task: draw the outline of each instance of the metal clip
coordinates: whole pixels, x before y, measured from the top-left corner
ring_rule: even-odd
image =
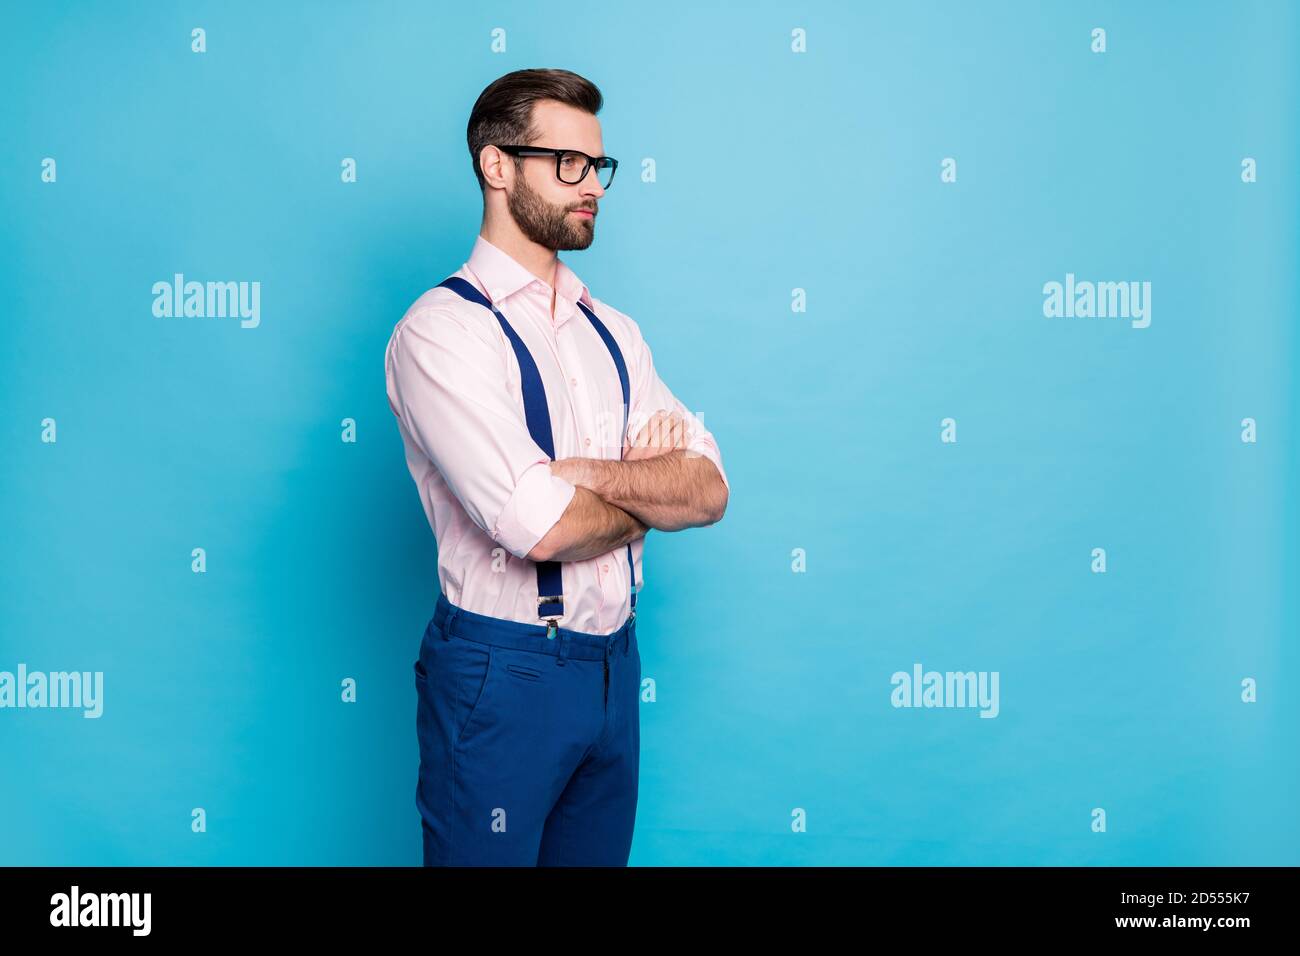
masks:
[[[539,595],[538,600],[539,611],[543,604],[560,603],[563,601],[563,594],[549,596],[543,595]],[[553,640],[558,630],[557,623],[557,618],[549,618],[548,623],[546,637],[549,640]],[[562,607],[560,612],[563,613]]]

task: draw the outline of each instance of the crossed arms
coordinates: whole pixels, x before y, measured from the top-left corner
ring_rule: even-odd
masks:
[[[702,423],[679,402],[656,373],[650,350],[633,319],[614,310],[630,377],[631,404],[621,460],[601,458],[550,459],[530,436],[516,395],[501,385],[509,379],[510,360],[492,316],[445,300],[412,309],[395,330],[385,353],[389,402],[405,438],[424,454],[407,459],[417,483],[432,481],[429,461],[475,525],[514,556],[531,560],[579,561],[610,552],[654,529],[671,531],[716,522],[725,512],[729,487],[715,440]],[[632,426],[650,416],[642,429]]]
[[[653,416],[626,450],[622,461],[582,458],[560,459],[550,464],[551,473],[575,484],[575,494],[560,519],[528,554],[529,560],[582,560],[603,554],[644,535],[650,528],[672,531],[715,523],[723,517],[730,492],[713,461],[687,449],[686,423],[677,413],[662,411]]]

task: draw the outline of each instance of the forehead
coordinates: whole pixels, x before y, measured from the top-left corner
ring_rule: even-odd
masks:
[[[542,100],[534,104],[532,120],[539,134],[531,145],[577,149],[599,157],[603,152],[603,143],[599,121],[595,115],[554,100]]]

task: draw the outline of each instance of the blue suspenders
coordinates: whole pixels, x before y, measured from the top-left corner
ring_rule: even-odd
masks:
[[[552,460],[556,459],[548,406],[540,373],[530,352],[499,310],[467,280],[453,275],[440,283],[465,299],[484,306],[493,312],[514,350],[519,366],[527,427],[532,438]],[[554,561],[536,562],[539,618],[547,619],[547,639],[554,639],[557,628],[557,618],[564,614],[561,563]],[[623,399],[623,431],[625,435],[630,401],[630,383],[624,358],[612,335],[591,309],[579,302],[579,306],[590,321],[610,352],[619,376]],[[636,592],[632,551],[629,542],[627,549],[631,595],[631,619],[635,618]],[[620,439],[620,458],[623,444]]]

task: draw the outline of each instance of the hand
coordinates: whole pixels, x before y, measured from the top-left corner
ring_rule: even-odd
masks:
[[[568,458],[550,461],[549,468],[553,476],[561,478],[575,485],[582,485],[586,483],[587,476],[583,458]]]
[[[684,418],[675,412],[661,410],[652,415],[632,442],[624,446],[624,460],[636,460],[655,457],[676,449],[685,449],[689,441],[689,436]]]

